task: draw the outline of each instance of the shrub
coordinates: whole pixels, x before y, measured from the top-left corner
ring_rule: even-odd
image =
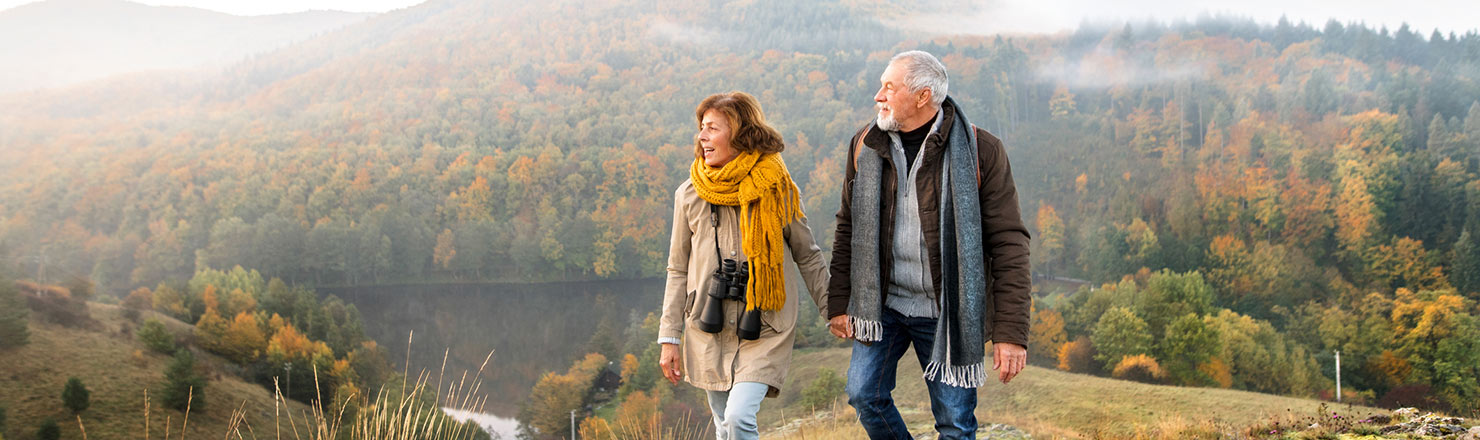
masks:
[[[60,429],[56,421],[53,419],[47,418],[40,426],[36,434],[36,438],[39,440],[59,440],[61,434]]]
[[[802,406],[814,410],[831,406],[839,395],[843,393],[845,385],[844,381],[833,369],[818,369],[818,377],[803,391]]]
[[[1432,393],[1432,387],[1426,384],[1408,384],[1392,388],[1377,401],[1377,406],[1387,408],[1415,407],[1433,410],[1443,410],[1440,400]]]
[[[1062,345],[1058,353],[1058,369],[1070,372],[1092,374],[1102,371],[1094,360],[1096,351],[1091,341],[1086,336],[1081,336],[1072,341]]]
[[[175,352],[176,348],[174,337],[165,327],[163,323],[157,320],[151,318],[146,320],[139,329],[137,333],[139,340],[150,349],[162,353],[171,353]]]
[[[66,383],[61,396],[65,406],[75,414],[79,414],[87,409],[90,405],[90,392],[79,378],[75,377],[70,377]]]
[[[98,330],[102,325],[90,317],[85,300],[70,295],[66,289],[54,286],[41,286],[30,295],[25,295],[27,305],[47,321],[68,327]]]
[[[1125,356],[1115,366],[1112,373],[1112,377],[1124,380],[1129,380],[1146,383],[1160,383],[1166,379],[1166,374],[1155,359],[1141,353],[1140,355]]]

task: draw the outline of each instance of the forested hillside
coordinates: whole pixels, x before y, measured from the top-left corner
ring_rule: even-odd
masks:
[[[1342,351],[1345,386],[1363,398],[1470,410],[1479,399],[1476,300],[1480,284],[1480,70],[1480,35],[1381,29],[1331,22],[1319,27],[1212,17],[1180,25],[1132,24],[1048,36],[942,37],[899,32],[864,2],[759,1],[692,4],[434,1],[251,60],[218,76],[183,79],[135,78],[73,90],[0,98],[0,248],[28,274],[43,260],[49,273],[88,275],[113,293],[237,264],[292,282],[327,285],[649,277],[662,273],[672,193],[691,161],[692,107],[707,94],[740,89],[757,95],[789,144],[785,157],[803,193],[813,227],[830,237],[847,139],[873,116],[870,99],[889,55],[913,47],[935,52],[951,70],[951,92],[976,124],[1004,138],[1033,231],[1035,272],[1116,284],[1042,300],[1038,328],[1033,349],[1039,361],[1110,371],[1133,355],[1179,360],[1163,381],[1308,395],[1330,389],[1332,355]],[[1148,340],[1120,337],[1140,330]]]

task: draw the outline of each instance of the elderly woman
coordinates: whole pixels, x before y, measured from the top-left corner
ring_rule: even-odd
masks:
[[[763,397],[776,397],[787,373],[795,339],[794,326],[801,297],[799,281],[804,280],[813,302],[823,309],[828,275],[827,266],[803,214],[798,191],[779,153],[785,148],[779,133],[767,124],[757,100],[747,93],[735,92],[709,96],[694,110],[699,130],[695,138],[695,159],[688,179],[676,189],[667,283],[662,308],[659,342],[663,344],[659,363],[665,377],[675,384],[682,379],[706,391],[719,440],[758,439],[756,415]]]

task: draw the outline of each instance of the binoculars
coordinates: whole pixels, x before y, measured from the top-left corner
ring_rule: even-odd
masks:
[[[725,317],[723,300],[737,300],[744,309],[749,274],[747,262],[737,262],[732,259],[724,259],[720,267],[711,274],[713,279],[706,292],[710,299],[700,316],[699,329],[708,333],[719,333],[724,327]],[[754,340],[760,337],[760,310],[754,309],[744,312],[737,328],[737,335],[744,340]]]

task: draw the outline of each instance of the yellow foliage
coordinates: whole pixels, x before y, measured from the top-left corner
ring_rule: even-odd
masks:
[[[660,432],[658,409],[659,399],[642,391],[637,391],[630,394],[618,407],[615,414],[616,432],[619,438],[654,438],[656,434]]]
[[[268,343],[267,356],[272,363],[301,359],[311,360],[317,357],[332,357],[332,352],[324,342],[311,340],[297,331],[292,325],[285,325],[276,330]]]
[[[1150,383],[1162,382],[1166,377],[1166,373],[1155,359],[1145,354],[1138,354],[1123,357],[1113,370],[1112,377],[1119,379]]]
[[[1067,335],[1065,329],[1065,324],[1062,316],[1057,310],[1049,309],[1035,312],[1032,317],[1033,322],[1030,326],[1029,347],[1033,358],[1044,360],[1057,360],[1062,346],[1067,342]]]
[[[206,309],[213,309],[220,310],[220,306],[216,287],[212,285],[207,285],[204,290],[201,296],[201,299]]]
[[[588,439],[607,439],[614,438],[614,432],[606,420],[599,417],[587,417],[580,422],[579,433],[579,438]]]
[[[225,332],[222,343],[223,354],[237,363],[246,364],[261,356],[267,344],[267,340],[255,316],[244,311],[237,314]]]
[[[639,368],[639,361],[637,357],[630,353],[625,355],[621,364],[621,379],[625,384]]]
[[[207,308],[206,310],[194,327],[194,333],[200,346],[209,351],[217,353],[222,353],[224,347],[223,343],[228,324],[218,313],[215,308]]]

